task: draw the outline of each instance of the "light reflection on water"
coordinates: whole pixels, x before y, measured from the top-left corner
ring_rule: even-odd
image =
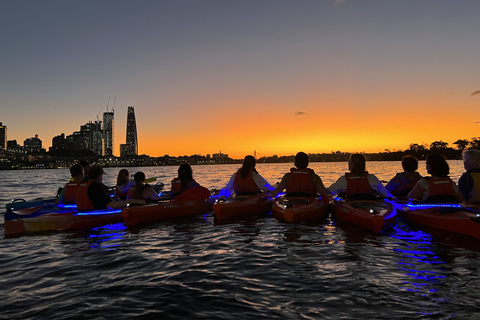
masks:
[[[375,234],[352,225],[338,223],[330,218],[297,224],[289,224],[277,220],[270,214],[218,222],[211,213],[127,229],[124,224],[109,225],[87,230],[47,233],[0,240],[1,278],[0,305],[4,316],[11,319],[48,318],[97,318],[101,317],[183,319],[187,318],[226,319],[252,318],[259,319],[348,319],[467,318],[478,312],[477,304],[480,285],[478,250],[480,243],[474,239],[434,234],[400,222],[394,228]],[[20,172],[0,171],[4,183],[0,188],[2,205],[12,197],[34,198],[39,194],[48,198],[68,177],[68,170],[34,170]],[[196,180],[209,188],[222,188],[238,165],[193,166]],[[314,163],[310,166],[320,174],[327,187],[346,171],[346,163]],[[278,181],[293,164],[257,164],[257,170],[272,184]],[[148,167],[144,168],[128,168],[132,174],[141,169],[148,177],[156,176],[167,185],[175,175],[176,167]],[[368,170],[386,181],[399,170],[399,163],[373,163],[368,163]],[[452,178],[457,179],[463,171],[460,161],[451,162]],[[107,168],[106,184],[112,185],[120,168]],[[425,174],[423,164],[419,173]],[[33,193],[44,188],[43,193]]]

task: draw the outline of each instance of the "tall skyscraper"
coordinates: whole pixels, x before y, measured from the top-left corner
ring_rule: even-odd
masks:
[[[104,113],[103,114],[103,133],[104,149],[104,153],[102,153],[106,156],[113,156],[114,150],[114,111],[108,112],[108,111]]]
[[[2,122],[0,122],[0,150],[6,150],[7,148],[7,127],[2,124]]]
[[[126,143],[128,146],[128,150],[129,148],[130,155],[138,155],[138,142],[136,124],[135,114],[134,107],[132,106],[128,106],[127,113],[126,139]]]

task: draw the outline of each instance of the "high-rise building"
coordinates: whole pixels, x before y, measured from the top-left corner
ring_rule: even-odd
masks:
[[[42,150],[42,141],[38,138],[38,134],[36,134],[35,137],[29,138],[24,141],[24,146],[25,152],[30,153],[41,152],[45,149]]]
[[[7,127],[2,124],[2,122],[0,122],[0,150],[6,150],[7,148]]]
[[[113,111],[109,112],[108,111],[104,113],[103,114],[103,129],[104,155],[107,156],[113,156],[114,150],[114,113]]]
[[[103,134],[101,124],[102,126],[102,121],[96,120],[94,124],[94,130],[93,135],[92,148],[91,150],[95,152],[98,156],[102,156],[103,154]]]
[[[129,155],[138,155],[138,142],[136,124],[135,114],[134,107],[132,106],[128,106],[127,113],[126,139],[126,143],[129,147]]]

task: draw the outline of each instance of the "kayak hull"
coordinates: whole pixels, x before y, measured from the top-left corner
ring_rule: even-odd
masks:
[[[272,208],[272,212],[274,217],[280,220],[293,223],[313,219],[326,218],[329,213],[329,203],[323,203],[319,197],[289,197],[285,196],[275,199]]]
[[[397,210],[391,203],[382,201],[364,200],[344,200],[338,198],[334,200],[333,207],[333,216],[335,220],[345,221],[370,230],[378,233],[382,231],[383,228],[395,224],[397,215]]]
[[[409,222],[412,223],[431,228],[453,232],[470,236],[476,238],[480,238],[480,206],[467,207],[457,204],[415,204],[409,203],[411,204],[396,204],[400,216]]]
[[[189,201],[181,200],[169,200],[167,201],[152,203],[140,206],[131,206],[122,210],[121,215],[126,223],[126,225],[130,227],[132,226],[154,222],[160,222],[197,214],[205,213],[212,210],[212,204],[207,202],[206,200],[193,200]]]
[[[120,212],[122,210],[114,210],[110,209],[84,212],[79,212],[75,209],[69,208],[60,208],[53,206],[48,208],[42,207],[35,207],[39,210],[26,215],[16,213],[8,210],[5,214],[5,220],[4,225],[5,231],[5,235],[15,235],[25,233],[51,231],[61,231],[75,229],[91,228],[108,224],[123,222]]]
[[[271,197],[265,198],[260,197],[257,195],[253,195],[249,196],[237,196],[227,199],[218,201],[213,205],[213,209],[215,216],[217,220],[221,220],[234,217],[250,215],[255,214],[267,213],[271,211],[272,207],[273,200]]]

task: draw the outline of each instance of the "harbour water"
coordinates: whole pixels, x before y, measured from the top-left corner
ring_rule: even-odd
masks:
[[[480,241],[469,237],[421,229],[400,220],[396,226],[378,234],[351,225],[339,224],[329,217],[325,221],[290,224],[278,221],[270,214],[221,222],[215,220],[213,212],[178,220],[129,228],[119,224],[84,230],[45,233],[9,238],[4,238],[3,215],[0,215],[0,318],[11,319],[475,319],[480,318],[479,296],[480,288]],[[0,171],[0,204],[2,208],[13,198],[33,199],[39,197],[51,198],[69,177],[68,169],[48,170]],[[239,165],[193,166],[195,180],[209,188],[221,188]],[[328,186],[347,170],[346,163],[313,163],[309,166],[314,169]],[[367,169],[382,180],[388,180],[401,170],[399,162],[368,162]],[[257,164],[257,170],[272,184],[277,183],[293,164]],[[128,168],[132,174],[140,170],[166,184],[175,176],[176,167]],[[456,182],[464,170],[461,161],[449,161],[452,177]],[[114,185],[119,168],[106,168],[105,184]],[[419,172],[426,176],[425,163],[421,162]]]

